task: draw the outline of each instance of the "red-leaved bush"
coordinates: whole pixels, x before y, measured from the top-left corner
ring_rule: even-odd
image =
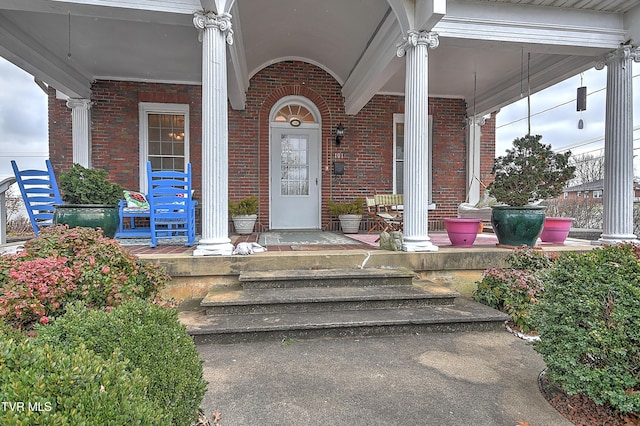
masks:
[[[111,307],[133,298],[152,300],[156,298],[161,287],[169,280],[169,275],[156,265],[142,261],[122,247],[118,242],[103,236],[102,232],[87,228],[76,228],[70,229],[66,226],[54,226],[42,230],[39,237],[28,241],[23,252],[17,255],[0,256],[0,317],[16,328],[26,328],[37,322],[46,323],[49,317],[62,313],[65,304],[71,301],[80,300],[88,307],[97,308]]]

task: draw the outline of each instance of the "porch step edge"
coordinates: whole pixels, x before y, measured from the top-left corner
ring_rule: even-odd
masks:
[[[455,305],[438,305],[416,308],[304,313],[248,314],[205,316],[203,312],[186,314],[181,313],[181,320],[197,343],[230,343],[292,338],[311,338],[397,334],[428,332],[483,331],[502,329],[508,315],[467,299],[457,298]]]
[[[423,287],[402,285],[398,286],[382,286],[340,287],[318,287],[276,288],[245,290],[227,290],[213,289],[199,305],[205,308],[207,315],[219,315],[233,313],[319,312],[321,311],[358,310],[378,309],[385,308],[416,307],[440,304],[452,305],[459,293],[451,291],[444,291],[440,288]]]
[[[325,287],[362,286],[411,285],[416,275],[413,271],[406,269],[374,268],[359,269],[353,268],[343,269],[311,269],[289,270],[256,271],[240,273],[238,278],[244,289],[252,289],[308,287]]]

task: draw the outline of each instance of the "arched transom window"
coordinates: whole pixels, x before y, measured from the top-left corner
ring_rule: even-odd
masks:
[[[316,123],[315,118],[309,109],[302,105],[294,103],[290,104],[286,104],[276,112],[274,119],[275,122],[285,123],[289,123],[291,126],[296,127],[303,123]]]

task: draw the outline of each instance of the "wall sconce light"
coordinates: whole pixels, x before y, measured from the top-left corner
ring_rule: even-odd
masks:
[[[341,143],[342,138],[343,140],[344,134],[344,128],[341,122],[337,127],[336,130],[336,146],[339,146]]]

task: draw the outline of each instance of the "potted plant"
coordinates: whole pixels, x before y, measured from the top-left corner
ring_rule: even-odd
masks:
[[[329,199],[328,208],[331,215],[338,217],[343,233],[350,234],[358,233],[363,212],[363,199],[357,199],[351,202],[346,202],[338,203]]]
[[[544,222],[544,226],[540,238],[542,242],[557,244],[562,244],[568,236],[574,218],[570,217],[549,217],[547,216]]]
[[[475,241],[480,230],[482,219],[476,218],[444,218],[447,234],[452,246],[465,247],[471,247]]]
[[[107,171],[99,169],[88,169],[78,164],[74,164],[68,172],[60,173],[59,185],[62,195],[63,205],[56,205],[53,222],[57,224],[66,224],[72,227],[78,226],[102,229],[105,236],[113,238],[119,225],[118,202],[123,196],[123,186],[109,182]]]
[[[562,193],[567,182],[574,177],[575,167],[569,165],[570,151],[563,153],[554,153],[550,146],[540,142],[542,135],[526,135],[513,141],[513,147],[507,150],[506,155],[495,158],[493,168],[494,180],[488,187],[489,193],[500,205],[493,206],[491,220],[493,228],[500,244],[511,246],[534,246],[543,228],[545,216],[545,207],[531,204],[541,200],[554,197]]]
[[[257,219],[258,199],[256,196],[251,196],[242,199],[236,202],[229,200],[229,215],[231,216],[235,229],[238,234],[252,234]]]

